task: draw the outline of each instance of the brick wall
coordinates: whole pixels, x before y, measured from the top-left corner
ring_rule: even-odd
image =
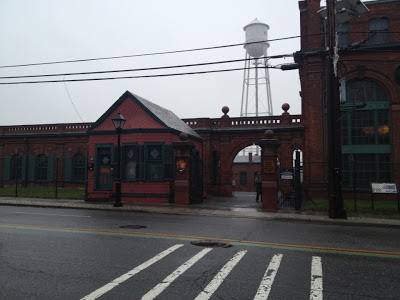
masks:
[[[395,12],[400,10],[400,1],[376,1],[372,2],[364,2],[371,11],[354,19],[349,22],[349,33],[350,44],[364,39],[367,47],[339,52],[340,61],[338,65],[347,82],[353,79],[369,78],[383,85],[389,94],[390,100],[392,155],[392,163],[400,162],[400,133],[397,128],[400,121],[400,115],[398,107],[400,103],[400,85],[395,82],[394,78],[395,70],[400,64],[400,48],[395,46],[400,43],[400,14]],[[304,157],[304,177],[306,185],[310,190],[314,190],[318,195],[322,191],[326,191],[326,183],[327,175],[325,165],[329,156],[326,150],[327,133],[325,91],[325,77],[324,56],[319,54],[300,55],[297,59],[301,66],[299,71],[300,75],[302,106],[302,123],[306,126],[303,157]],[[301,51],[324,50],[324,42],[322,33],[323,27],[322,18],[316,13],[320,8],[320,0],[299,1],[301,32]],[[386,16],[389,20],[389,44],[377,45],[378,49],[368,48],[370,44],[369,33],[369,20]],[[393,172],[394,181],[398,184],[400,183],[400,172],[394,167]],[[398,62],[390,62],[391,59]]]

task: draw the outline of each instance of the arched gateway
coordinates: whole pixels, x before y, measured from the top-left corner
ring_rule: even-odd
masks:
[[[215,119],[206,118],[196,119],[184,119],[183,121],[195,130],[203,139],[202,153],[203,167],[203,177],[205,185],[205,192],[210,195],[227,196],[232,196],[232,181],[233,177],[232,170],[233,160],[239,151],[248,146],[258,144],[260,140],[264,139],[266,130],[273,130],[274,134],[274,138],[278,140],[280,144],[277,154],[281,168],[293,169],[293,151],[297,149],[304,150],[304,133],[305,127],[301,122],[301,115],[290,115],[288,112],[290,106],[286,103],[281,106],[284,111],[281,116],[247,117],[232,118],[228,116],[229,108],[225,106],[222,110],[224,114],[221,118]]]

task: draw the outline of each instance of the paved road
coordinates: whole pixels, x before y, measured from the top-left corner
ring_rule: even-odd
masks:
[[[164,215],[141,213],[18,207],[3,207],[0,212],[0,299],[154,299],[301,299],[400,299],[400,230],[396,228],[385,228],[308,224],[266,220]],[[191,242],[199,240],[214,240],[227,243],[232,247],[220,248],[195,247]],[[145,229],[120,227],[142,225]]]

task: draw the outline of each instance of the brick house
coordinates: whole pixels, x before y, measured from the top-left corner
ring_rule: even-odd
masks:
[[[172,183],[174,176],[174,154],[173,143],[180,141],[179,134],[183,132],[188,135],[188,140],[195,145],[195,150],[201,158],[201,137],[190,127],[170,111],[127,91],[91,126],[87,133],[89,137],[88,142],[88,150],[89,162],[93,165],[88,174],[88,195],[90,199],[112,198],[113,188],[113,171],[116,160],[117,137],[112,119],[119,111],[125,117],[126,121],[121,138],[121,187],[123,201],[148,202],[171,202],[174,194]]]

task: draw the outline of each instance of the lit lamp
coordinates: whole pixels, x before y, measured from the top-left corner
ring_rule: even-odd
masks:
[[[120,152],[121,154],[120,147],[120,136],[122,132],[122,129],[126,121],[126,120],[119,112],[112,120],[116,129],[116,131],[118,136],[117,153],[117,160],[116,173],[115,184],[116,196],[115,201],[113,205],[115,207],[121,207],[123,206],[121,200],[121,176],[120,165],[121,161]]]

